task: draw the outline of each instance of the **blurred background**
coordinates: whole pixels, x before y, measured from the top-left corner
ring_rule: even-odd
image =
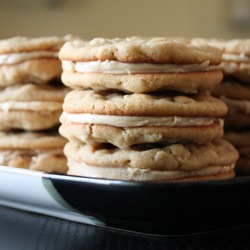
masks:
[[[123,37],[135,35],[150,36],[176,36],[214,38],[246,38],[250,37],[250,1],[248,0],[180,0],[87,0],[0,0],[0,39],[18,35],[32,36],[63,35],[70,33],[88,39],[95,37]]]

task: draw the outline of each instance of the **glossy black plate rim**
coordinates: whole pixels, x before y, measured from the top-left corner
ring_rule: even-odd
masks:
[[[106,226],[114,228],[151,234],[164,235],[170,235],[191,234],[224,229],[250,224],[250,219],[248,215],[250,207],[249,197],[250,197],[250,177],[237,177],[232,179],[222,180],[195,181],[151,182],[144,181],[140,182],[134,181],[129,181],[111,180],[83,177],[52,174],[45,174],[43,178],[51,181],[54,187],[66,203],[84,215],[91,216],[103,222]]]

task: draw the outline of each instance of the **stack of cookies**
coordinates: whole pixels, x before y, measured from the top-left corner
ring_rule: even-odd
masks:
[[[123,39],[112,39],[96,38],[90,41],[76,40],[65,43],[59,53],[63,68],[62,82],[73,90],[66,95],[64,102],[60,133],[69,140],[64,149],[68,162],[68,174],[99,178],[148,181],[157,180],[187,180],[220,179],[234,177],[234,166],[239,154],[229,142],[222,139],[223,133],[223,120],[228,110],[224,102],[210,95],[209,90],[220,83],[222,79],[222,72],[217,68],[221,61],[222,50],[206,45],[194,46],[186,39],[148,38],[131,37]]]
[[[63,148],[65,144],[66,140],[59,135],[58,130],[59,118],[62,112],[62,104],[68,89],[61,83],[60,78],[62,70],[60,61],[58,57],[58,51],[67,38],[53,37],[30,38],[24,37],[14,37],[0,41],[0,143],[0,164],[6,166],[10,166],[50,172],[66,173],[67,169],[66,159],[63,153]]]
[[[236,175],[250,175],[250,84],[250,40],[218,40],[214,39],[207,42],[221,48],[224,48],[224,52],[222,58],[221,68],[224,74],[224,78],[222,84],[216,87],[212,90],[212,94],[225,102],[229,108],[229,112],[225,120],[225,138],[231,142],[236,147],[239,152],[240,156],[236,166]],[[202,39],[197,39],[197,41],[202,41]]]

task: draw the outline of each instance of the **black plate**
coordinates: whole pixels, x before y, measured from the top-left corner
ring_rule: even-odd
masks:
[[[45,186],[53,197],[60,195],[64,201],[83,215],[92,217],[102,222],[105,226],[119,229],[123,229],[143,233],[158,235],[178,235],[202,233],[217,230],[225,229],[250,224],[250,177],[238,177],[230,180],[210,181],[180,182],[146,182],[124,181],[117,181],[50,174],[44,174],[43,179]],[[59,194],[56,194],[51,188],[51,183]]]

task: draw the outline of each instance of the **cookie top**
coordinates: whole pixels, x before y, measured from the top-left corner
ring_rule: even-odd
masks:
[[[211,96],[207,93],[199,93],[191,96],[177,94],[169,95],[162,93],[154,94],[127,94],[114,92],[99,92],[91,90],[82,91],[78,90],[74,90],[66,95],[63,106],[63,110],[68,113],[77,113],[100,114],[108,115],[129,116],[183,116],[192,117],[197,116],[202,117],[206,116],[213,117],[222,117],[226,115],[228,109],[224,103],[218,99]]]
[[[210,45],[218,47],[224,50],[224,54],[241,54],[241,56],[243,56],[242,52],[243,53],[248,56],[250,56],[250,39],[227,39],[229,40],[223,39],[208,39],[198,38],[194,38],[191,43],[195,44],[196,45],[200,45],[206,43],[210,44]]]
[[[67,140],[62,137],[56,132],[45,132],[41,133],[37,132],[28,132],[16,131],[13,131],[9,132],[0,132],[0,150],[7,149],[44,149],[63,148]]]
[[[73,36],[69,35],[68,36],[62,37],[55,36],[45,37],[38,37],[34,38],[21,36],[12,37],[7,39],[0,40],[0,54],[18,53],[22,52],[41,51],[41,50],[58,51],[63,44],[67,41],[73,38]]]
[[[197,45],[193,45],[185,39],[174,39],[162,37],[149,38],[135,37],[129,37],[127,38],[116,38],[112,39],[100,38],[95,38],[89,41],[82,40],[78,39],[65,43],[60,50],[59,57],[61,60],[80,61],[104,61],[109,60],[130,63],[156,63],[161,64],[165,63],[172,64],[200,64],[209,61],[212,66],[220,63],[222,54],[222,50],[205,44]]]

